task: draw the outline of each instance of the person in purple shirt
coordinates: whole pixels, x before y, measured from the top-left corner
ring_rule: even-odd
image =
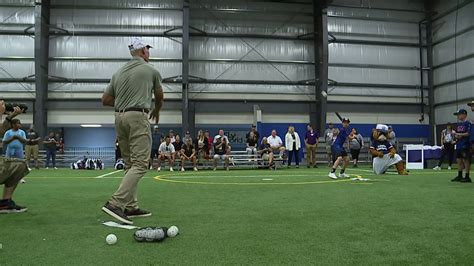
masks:
[[[313,129],[312,125],[308,124],[307,127],[307,131],[305,136],[306,156],[307,162],[307,166],[308,168],[312,167],[312,168],[316,167],[317,169],[316,160],[316,155],[317,147],[319,143],[319,134]]]
[[[453,114],[457,116],[458,121],[457,125],[455,129],[456,144],[456,148],[458,167],[458,175],[450,181],[456,182],[471,183],[470,175],[471,153],[470,135],[471,131],[472,124],[467,118],[467,111],[464,109],[460,109],[455,113]],[[462,176],[464,169],[465,175],[464,179]]]

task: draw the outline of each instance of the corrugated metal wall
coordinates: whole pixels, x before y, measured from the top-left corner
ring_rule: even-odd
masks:
[[[225,1],[197,0],[191,2],[190,75],[211,80],[214,84],[190,84],[190,100],[279,101],[302,102],[308,106],[307,110],[294,115],[309,117],[309,102],[315,100],[314,86],[305,84],[306,80],[314,80],[314,48],[312,39],[313,23],[311,1],[294,3],[223,0]],[[390,123],[418,123],[418,104],[422,102],[420,88],[418,33],[418,22],[424,17],[423,1],[353,0],[333,0],[328,9],[328,30],[336,40],[329,45],[329,78],[337,82],[329,88],[329,111],[334,111],[342,102],[350,111],[353,103],[386,103],[405,109],[405,117],[397,119],[387,113],[375,112],[374,117],[369,120],[370,106],[363,110],[359,106],[352,109],[353,116],[362,118],[360,123],[382,121],[384,116],[391,117]],[[54,81],[49,84],[50,97],[54,99],[69,98],[97,98],[116,69],[129,59],[127,44],[131,35],[146,35],[145,39],[155,47],[151,53],[151,62],[162,74],[163,78],[179,76],[181,72],[181,37],[151,36],[182,25],[181,1],[161,1],[143,0],[124,3],[119,1],[67,0],[52,0],[51,25],[67,30],[70,34],[61,34],[53,36],[50,41],[50,75],[67,78],[68,82]],[[0,35],[0,78],[22,78],[34,74],[33,54],[35,48],[31,36],[13,35]],[[34,23],[34,1],[2,1],[1,3],[13,6],[0,8],[0,20],[5,20],[2,26],[4,30],[13,29],[22,30]],[[34,83],[1,82],[0,87],[1,92],[10,90],[19,92],[29,90],[29,97],[33,98]],[[165,91],[168,99],[181,100],[181,84],[165,83]],[[204,31],[211,36],[194,36],[198,31]],[[428,92],[425,90],[423,102],[427,103]],[[292,85],[274,84],[283,81]],[[196,109],[196,116],[201,116],[200,111]],[[227,84],[233,82],[246,84]]]
[[[438,14],[433,24],[433,41],[434,45],[433,50],[435,93],[435,111],[437,124],[444,124],[448,122],[453,122],[457,119],[452,115],[458,108],[467,108],[466,103],[474,99],[474,21],[474,2],[466,0],[461,0],[457,1],[436,1],[435,10]]]

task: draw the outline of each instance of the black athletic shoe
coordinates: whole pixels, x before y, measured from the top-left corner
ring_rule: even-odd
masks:
[[[467,177],[469,178],[463,178],[459,181],[462,183],[472,183],[472,182],[471,178]]]
[[[152,213],[151,212],[140,209],[137,209],[133,210],[125,210],[125,215],[130,218],[143,217],[148,217],[152,215]]]
[[[9,200],[9,201],[1,205],[0,206],[0,214],[21,213],[26,212],[28,208],[17,205],[13,200]]]
[[[121,209],[107,202],[102,208],[102,212],[103,211],[119,221],[125,224],[133,225],[133,221],[130,220]]]
[[[454,178],[450,181],[453,182],[460,182],[462,179],[463,178],[458,176]]]

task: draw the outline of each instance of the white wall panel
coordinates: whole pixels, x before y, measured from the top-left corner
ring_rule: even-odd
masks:
[[[48,124],[53,125],[57,124],[61,125],[76,124],[96,124],[109,125],[114,124],[114,113],[112,109],[98,109],[94,110],[78,110],[74,111],[66,110],[48,110]],[[182,120],[181,119],[181,111],[171,111],[165,110],[160,113],[160,123],[167,124],[180,124]]]
[[[0,57],[34,57],[34,39],[29,36],[5,35],[0,35]]]
[[[93,36],[62,36],[52,39],[50,42],[50,57],[88,57],[111,58],[130,58],[130,53],[128,46],[131,42],[131,37],[100,37],[100,38]],[[150,51],[150,58],[172,58],[181,59],[181,44],[167,38],[157,37],[143,37],[144,42],[145,42],[153,47]],[[176,40],[180,40],[180,38],[176,38]]]
[[[456,85],[452,84],[445,86],[439,87],[435,89],[435,103],[442,103],[452,101],[459,99],[463,99],[474,98],[474,80],[469,80],[471,81],[459,82],[457,86],[457,92],[456,89]]]
[[[474,31],[471,31],[464,34],[458,36],[456,41],[457,47],[457,51],[454,50],[455,39],[453,38],[441,43],[434,46],[433,49],[433,62],[435,66],[449,61],[454,60],[455,51],[458,59],[465,56],[474,54],[474,46],[472,45],[474,42]]]
[[[164,30],[178,26],[182,26],[182,12],[178,11],[164,10],[110,10],[104,9],[100,10],[88,9],[52,9],[51,14],[51,24],[56,25],[62,28],[72,31],[77,30],[92,29],[96,30],[101,29],[109,29],[127,31],[134,29],[138,29],[137,34],[138,36],[140,31],[144,32],[149,31]]]
[[[121,2],[123,1],[103,0],[99,1],[95,0],[52,0],[51,3],[53,5],[89,6],[99,7],[103,7],[105,6],[109,7],[128,8],[182,8],[182,1],[178,0],[162,0],[158,1],[154,0],[141,0],[127,1]]]
[[[192,62],[190,65],[190,75],[198,76],[209,79],[215,79],[219,76],[219,79],[244,80],[260,80],[283,81],[293,81],[306,80],[312,77],[314,78],[314,66],[283,64],[278,64],[274,66],[279,70],[277,70],[271,65],[267,63],[228,63],[224,62],[220,63],[202,63]],[[282,75],[279,71],[283,73]]]
[[[307,41],[281,40],[251,39],[247,38],[244,41],[234,38],[196,38],[192,37],[190,41],[190,59],[234,59],[255,60],[264,61],[265,59],[254,51],[252,51],[254,48],[268,60],[283,60],[306,61],[314,61],[314,51],[313,44]],[[243,58],[242,58],[246,53],[250,53]]]
[[[101,78],[110,79],[117,70],[127,62],[95,62],[73,61],[54,61],[49,63],[49,69],[50,75],[71,78]],[[161,74],[163,78],[179,75],[181,72],[181,63],[171,62],[153,62],[152,64]]]
[[[309,123],[309,114],[301,113],[276,114],[272,114],[263,112],[262,115],[262,122],[267,123]],[[279,132],[280,135],[284,134],[284,132]]]
[[[252,113],[238,113],[240,114],[232,113],[226,113],[223,109],[223,112],[215,113],[216,114],[208,113],[196,113],[195,118],[195,124],[219,124],[223,125],[240,124],[252,124],[254,118]],[[161,121],[161,114],[160,119]]]
[[[461,61],[457,63],[457,76],[456,74],[454,64],[451,64],[434,70],[434,83],[435,85],[446,82],[471,76],[473,75],[474,63],[474,58],[472,58],[467,60]]]
[[[329,45],[329,63],[341,63],[364,64],[377,64],[393,66],[399,66],[410,67],[419,66],[419,48],[388,46],[367,45],[334,43]]]
[[[404,0],[400,1],[386,0],[333,0],[330,4],[339,5],[343,5],[357,7],[361,7],[369,9],[372,8],[383,8],[394,9],[413,10],[424,11],[424,2],[421,0]]]
[[[470,27],[474,24],[474,2],[471,3],[460,9],[457,14],[453,12],[433,22],[433,41],[435,42],[443,38],[452,35],[455,31],[455,27],[458,32],[462,31]],[[456,23],[456,15],[457,17],[457,26]]]
[[[338,82],[359,83],[382,84],[405,85],[416,85],[420,83],[420,75],[418,71],[414,70],[396,70],[382,69],[360,68],[336,67],[329,67],[329,71],[328,75],[330,79],[336,80]]]
[[[4,6],[0,8],[0,20],[2,24],[0,28],[3,28],[16,25],[34,24],[34,6],[16,7],[6,7]]]
[[[353,17],[371,19],[397,19],[401,20],[402,19],[406,21],[410,21],[414,23],[417,23],[424,18],[424,14],[422,13],[387,10],[375,9],[366,8],[368,9],[362,9],[346,7],[333,6],[329,6],[327,11],[329,16],[349,17]]]
[[[361,20],[342,18],[338,18],[332,17],[328,19],[328,31],[331,32],[349,34],[366,34],[379,35],[380,37],[384,37],[384,35],[395,36],[400,36],[400,41],[407,40],[418,40],[418,25],[416,24],[402,23]]]
[[[0,61],[0,78],[23,78],[30,75],[34,74],[34,62],[32,61]]]

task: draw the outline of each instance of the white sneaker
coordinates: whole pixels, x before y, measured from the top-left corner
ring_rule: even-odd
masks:
[[[339,173],[339,178],[349,178],[350,176],[344,173],[340,174]]]
[[[157,170],[159,173],[161,171],[161,167],[158,167]]]
[[[28,170],[31,171],[32,171],[32,169],[28,167]]]
[[[448,166],[448,170],[452,170],[451,166]]]
[[[151,171],[153,168],[152,164],[149,168]]]
[[[49,169],[49,167],[44,168],[47,169]]]
[[[170,168],[170,172],[174,172],[174,170],[171,166]]]
[[[432,169],[438,171],[442,169],[438,166],[437,166]]]
[[[21,183],[23,184],[27,182],[26,181],[25,179],[21,179],[20,182]]]
[[[333,172],[329,173],[329,175],[328,176],[333,179],[337,179],[338,178],[335,173],[331,173]]]
[[[193,169],[194,171],[198,171],[198,170],[195,166]]]
[[[183,168],[181,168],[181,172],[185,172],[185,169]]]
[[[56,167],[53,168],[56,170],[58,170],[58,168]]]

